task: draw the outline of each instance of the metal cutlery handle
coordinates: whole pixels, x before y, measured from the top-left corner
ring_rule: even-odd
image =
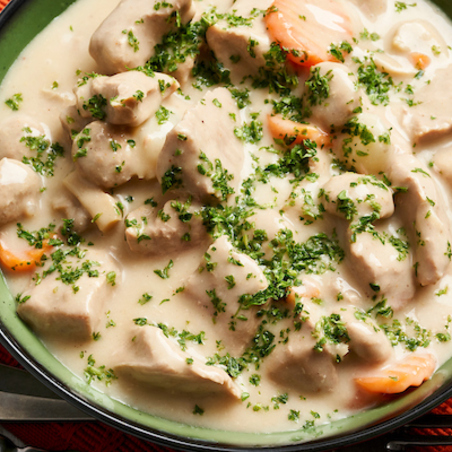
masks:
[[[92,421],[94,419],[63,400],[42,384],[30,374],[28,372],[2,365],[0,365],[0,422],[19,422],[32,421],[36,422],[45,421]]]
[[[51,399],[11,393],[0,392],[0,422],[17,422],[32,421],[36,422],[63,421],[92,421],[93,418],[85,414],[65,401],[60,399]]]

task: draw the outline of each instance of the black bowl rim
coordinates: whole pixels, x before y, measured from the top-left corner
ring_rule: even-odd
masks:
[[[215,451],[222,452],[242,452],[250,450],[262,450],[270,452],[320,452],[360,443],[385,434],[410,422],[425,414],[452,397],[452,377],[417,405],[402,413],[398,414],[375,425],[371,425],[360,430],[341,435],[337,435],[305,443],[298,443],[287,445],[244,447],[187,438],[149,428],[112,413],[105,409],[85,399],[53,376],[27,352],[8,330],[0,320],[0,343],[29,373],[59,396],[87,414],[104,423],[123,432],[164,447],[169,447],[177,450],[195,452]],[[31,0],[11,0],[0,13],[0,31],[4,27],[17,11]]]

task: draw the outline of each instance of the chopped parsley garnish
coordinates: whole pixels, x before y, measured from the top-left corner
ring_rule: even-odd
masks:
[[[149,302],[153,297],[154,296],[147,294],[149,293],[144,293],[138,302],[141,305],[143,305]]]
[[[80,158],[83,157],[87,156],[87,150],[88,149],[84,148],[85,144],[90,142],[91,140],[90,134],[91,130],[90,128],[85,128],[81,133],[76,136],[77,140],[76,142],[78,150],[76,152],[73,156],[73,160],[76,161]]]
[[[263,137],[263,126],[261,122],[256,120],[252,120],[249,124],[245,124],[240,128],[236,128],[234,131],[236,137],[242,140],[247,143],[257,144]]]
[[[128,30],[123,30],[122,33],[126,35],[127,35],[127,41],[130,47],[132,47],[132,48],[134,52],[138,52],[139,50],[139,42],[132,30],[126,31]]]
[[[201,408],[197,405],[195,405],[193,412],[194,415],[203,415],[204,413],[204,409]]]
[[[23,102],[23,98],[21,93],[16,93],[10,98],[5,101],[5,103],[10,109],[14,111],[18,111],[20,107],[20,103]]]
[[[116,284],[116,272],[112,271],[106,274],[107,283],[112,286],[115,286]]]
[[[338,45],[333,43],[331,44],[329,52],[331,55],[339,61],[343,63],[345,62],[344,55],[344,53],[350,54],[353,50],[353,48],[350,43],[346,42],[348,41],[343,41],[342,43]]]
[[[389,237],[389,243],[398,251],[399,255],[397,259],[399,261],[404,261],[407,257],[409,253],[409,242],[401,239],[394,236]]]
[[[431,332],[426,329],[421,327],[419,323],[409,318],[405,318],[405,326],[399,320],[395,319],[393,320],[392,324],[383,324],[379,325],[383,330],[392,344],[394,346],[400,343],[405,345],[406,349],[413,352],[420,347],[424,348],[428,347],[431,341]]]
[[[169,274],[169,270],[174,266],[174,262],[171,260],[170,260],[167,266],[162,270],[154,270],[154,273],[163,279],[167,279],[170,277]]]
[[[166,108],[162,105],[161,105],[155,115],[156,115],[158,124],[161,125],[168,121],[171,113],[173,113],[171,111]]]
[[[30,295],[24,296],[20,293],[16,295],[15,300],[17,304],[22,304],[28,301],[31,297]]]
[[[239,109],[242,109],[251,104],[251,102],[249,98],[249,90],[246,88],[242,89],[242,90],[238,88],[229,88],[230,94],[231,92],[232,97],[236,102]]]
[[[396,1],[395,4],[396,12],[401,12],[409,7],[416,7],[417,5],[417,3],[408,4],[404,2],[398,1]]]
[[[320,67],[316,67],[311,70],[311,74],[310,78],[306,81],[307,93],[307,100],[310,105],[313,106],[322,104],[329,97],[330,89],[329,84],[333,77],[332,71],[330,71],[324,75],[320,75]]]
[[[103,95],[99,94],[100,95],[95,95],[88,100],[83,103],[83,109],[91,114],[94,119],[104,120],[106,116],[105,110],[104,110],[107,105],[107,99]]]
[[[353,61],[359,65],[357,73],[358,81],[359,85],[364,88],[372,103],[375,105],[381,104],[386,105],[389,103],[389,91],[395,85],[388,73],[380,71],[372,58],[365,57],[363,61],[357,58],[353,58]]]
[[[171,3],[164,1],[160,2],[158,2],[154,4],[154,10],[158,11],[161,8],[173,8],[173,5]]]
[[[56,235],[54,231],[56,225],[52,224],[45,228],[42,228],[36,231],[28,231],[24,229],[21,223],[17,223],[17,236],[22,239],[26,240],[31,247],[38,249],[42,249],[45,241],[50,245],[54,246],[58,246],[63,244],[63,242],[55,237]]]
[[[212,185],[215,191],[219,193],[221,201],[225,201],[228,197],[230,195],[234,193],[234,189],[227,184],[233,179],[233,175],[229,173],[227,169],[223,168],[221,161],[219,159],[215,159],[215,165],[212,163],[204,152],[201,152],[199,158],[201,162],[197,167],[198,172],[203,176],[209,177],[212,181]]]
[[[63,147],[58,143],[50,143],[44,135],[38,136],[25,135],[19,140],[31,151],[35,151],[37,155],[31,157],[23,156],[22,162],[32,167],[36,173],[46,176],[54,176],[54,169],[57,158],[64,157],[65,152]],[[28,134],[31,134],[31,129],[25,127],[24,132]]]
[[[104,381],[108,387],[113,381],[117,379],[117,377],[112,369],[107,369],[105,365],[99,366],[100,367],[95,367],[96,362],[92,355],[89,355],[88,359],[88,366],[85,368],[84,373],[89,385],[93,380]]]
[[[275,409],[279,409],[280,408],[280,404],[287,404],[287,403],[289,399],[288,393],[284,393],[284,394],[279,395],[271,398],[271,400],[274,404],[273,408]]]
[[[225,313],[226,303],[221,300],[217,295],[216,293],[216,289],[211,289],[213,290],[206,290],[206,294],[208,295],[213,306],[215,311],[214,313],[214,317],[217,317],[219,313]]]
[[[320,321],[316,324],[315,329],[312,334],[314,338],[318,340],[313,349],[318,352],[323,352],[324,346],[328,343],[334,344],[336,345],[342,343],[348,343],[350,340],[345,323],[341,320],[341,316],[338,314],[331,314],[329,317],[323,316]]]
[[[162,193],[165,194],[169,190],[182,187],[182,180],[180,177],[183,168],[172,165],[170,169],[166,171],[162,179],[161,188],[162,186]]]
[[[379,41],[377,40],[381,39],[380,35],[374,32],[371,33],[365,28],[363,32],[360,33],[360,38],[364,40]]]

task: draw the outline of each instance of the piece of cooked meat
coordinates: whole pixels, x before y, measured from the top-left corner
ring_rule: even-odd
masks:
[[[126,125],[132,127],[137,127],[156,113],[164,99],[171,95],[179,86],[175,79],[164,74],[154,74],[153,78],[139,71],[130,71],[109,77],[101,76],[90,78],[86,83],[75,90],[77,101],[77,110],[82,118],[93,120],[100,119],[114,125]]]
[[[11,222],[20,220],[24,217],[30,217],[34,215],[38,206],[38,199],[42,185],[41,178],[28,166],[15,160],[3,157],[0,161],[0,226]]]
[[[194,213],[203,206],[187,201],[170,200],[160,209],[148,206],[144,206],[130,213],[126,219],[126,229],[125,233],[127,242],[132,251],[153,256],[183,251],[192,248],[198,247],[203,243],[210,244],[211,240],[199,214]]]
[[[171,190],[178,190],[199,200],[206,203],[217,203],[225,200],[236,191],[240,185],[242,168],[244,161],[244,145],[235,134],[234,130],[241,125],[239,111],[228,90],[224,88],[217,88],[207,94],[204,102],[199,104],[185,113],[182,120],[169,132],[157,163],[157,177],[162,187],[163,194]]]
[[[90,249],[82,263],[77,257],[68,257],[61,263],[67,273],[72,270],[76,273],[80,273],[80,277],[72,282],[65,282],[57,270],[44,277],[37,286],[35,281],[31,281],[29,288],[23,292],[22,298],[31,297],[25,302],[18,304],[17,311],[19,316],[37,333],[45,337],[56,337],[67,340],[80,341],[89,341],[98,330],[106,301],[111,297],[114,289],[108,282],[105,274],[113,271],[117,274],[117,266],[106,252]],[[86,270],[80,272],[81,267]]]
[[[159,7],[155,8],[156,3],[145,0],[122,0],[109,16],[102,23],[92,36],[89,47],[89,52],[97,63],[102,73],[111,74],[121,72],[144,65],[149,58],[154,55],[154,48],[162,39],[164,35],[174,29],[177,18],[177,14],[181,24],[185,24],[193,18],[195,11],[193,0],[175,0],[159,3]]]
[[[250,303],[252,297],[268,287],[268,283],[264,274],[255,261],[244,254],[235,251],[226,236],[222,236],[213,243],[205,254],[200,265],[189,278],[185,287],[184,294],[192,303],[194,308],[214,322],[215,333],[230,354],[234,356],[240,355],[249,344],[255,333],[260,321],[256,316],[257,313],[268,300],[265,299],[256,304]]]
[[[226,395],[240,400],[241,393],[240,389],[226,372],[218,367],[206,365],[199,356],[190,356],[189,352],[183,352],[176,342],[165,336],[161,329],[147,324],[138,331],[134,331],[134,340],[129,342],[127,346],[117,352],[113,358],[118,363],[113,365],[114,370],[119,378],[130,378],[150,386],[170,390],[177,393],[208,394]]]

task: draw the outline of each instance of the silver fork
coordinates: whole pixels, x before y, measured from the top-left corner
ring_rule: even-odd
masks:
[[[38,381],[28,372],[2,365],[0,365],[0,422],[48,421],[93,421],[94,419],[63,400]]]

